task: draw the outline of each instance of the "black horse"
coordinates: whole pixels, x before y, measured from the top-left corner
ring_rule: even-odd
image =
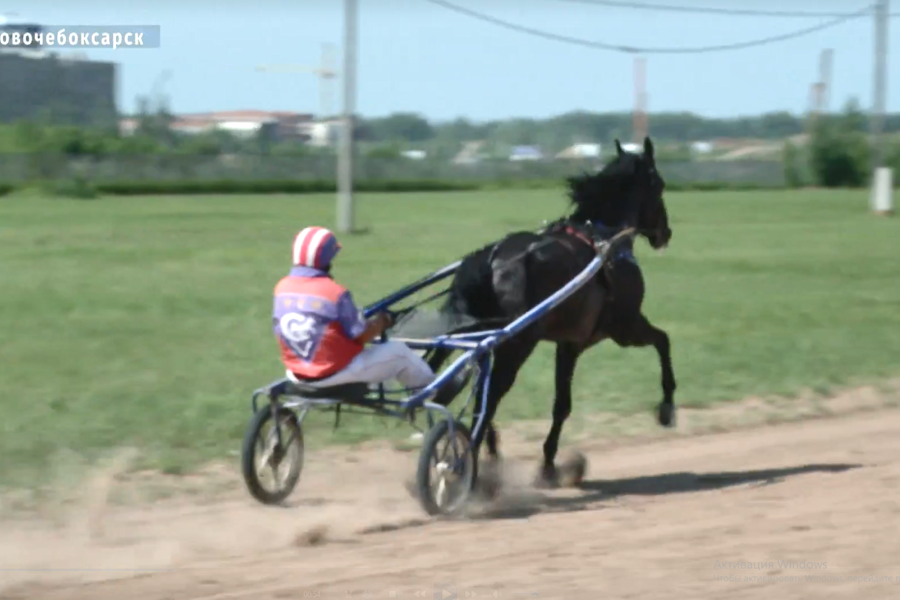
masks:
[[[568,283],[596,256],[595,243],[631,226],[657,250],[667,246],[672,234],[662,196],[665,185],[655,166],[653,143],[646,137],[642,154],[626,153],[616,139],[617,157],[596,174],[585,174],[568,180],[574,213],[553,223],[540,232],[515,232],[466,256],[454,276],[448,297],[440,311],[448,320],[509,323]],[[474,433],[472,443],[476,461],[482,440],[486,437],[489,454],[495,461],[499,456],[493,419],[499,402],[512,387],[519,371],[540,341],[556,342],[555,395],[552,426],[544,445],[544,460],[539,481],[546,485],[556,485],[558,476],[554,461],[563,424],[571,412],[571,382],[578,358],[586,349],[609,337],[621,347],[655,346],[661,363],[663,396],[657,416],[661,426],[672,426],[674,415],[673,396],[676,386],[671,364],[669,335],[652,325],[641,311],[645,283],[633,253],[633,237],[628,239],[593,280],[523,332],[499,345],[495,351],[486,410],[486,427]],[[440,349],[429,357],[429,363],[436,372],[453,351]]]

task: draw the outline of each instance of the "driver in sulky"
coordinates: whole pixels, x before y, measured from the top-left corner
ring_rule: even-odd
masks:
[[[381,313],[366,321],[352,299],[351,293],[332,278],[331,269],[333,260],[341,248],[334,234],[323,227],[307,227],[298,233],[294,239],[292,269],[275,287],[272,325],[288,378],[296,382],[315,387],[327,387],[355,383],[379,384],[394,379],[408,389],[423,388],[435,379],[435,374],[426,362],[403,342],[389,342],[365,346],[392,325],[389,314]]]

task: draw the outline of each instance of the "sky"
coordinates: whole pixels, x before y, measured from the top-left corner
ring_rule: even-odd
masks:
[[[634,100],[633,56],[560,43],[503,29],[421,0],[359,0],[356,112],[370,118],[397,112],[417,112],[437,122],[462,117],[477,121],[518,117],[543,118],[575,110],[602,112],[631,110]],[[250,109],[320,113],[324,108],[341,109],[341,80],[331,80],[331,103],[322,102],[319,79],[310,72],[257,72],[257,65],[318,66],[325,42],[336,46],[336,65],[340,71],[343,34],[343,0],[130,0],[90,0],[0,0],[0,12],[46,25],[160,25],[160,48],[83,51],[92,59],[119,62],[119,110],[134,112],[137,97],[156,88],[168,97],[173,113]],[[868,16],[797,39],[747,49],[699,54],[646,55],[648,111],[687,111],[710,117],[733,117],[775,111],[804,112],[809,104],[809,87],[818,77],[819,52],[828,47],[834,51],[830,108],[837,110],[853,95],[866,109],[872,104],[874,37],[873,19]],[[728,16],[639,10],[591,5],[589,0],[448,0],[458,5],[524,26],[594,41],[644,47],[692,47],[747,41],[810,27],[829,19]],[[643,0],[648,3],[721,8],[854,12],[870,1],[836,0]],[[900,73],[900,18],[890,20],[888,72]],[[887,111],[900,113],[900,90],[896,78],[888,84]]]

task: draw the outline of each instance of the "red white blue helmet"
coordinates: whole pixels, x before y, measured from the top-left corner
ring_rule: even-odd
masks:
[[[334,234],[326,228],[318,227],[307,227],[298,233],[294,240],[293,247],[293,265],[325,270],[341,248]]]

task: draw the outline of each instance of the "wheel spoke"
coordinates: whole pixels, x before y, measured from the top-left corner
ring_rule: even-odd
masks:
[[[446,473],[447,467],[446,463],[443,462],[437,465],[438,479],[438,489],[435,497],[435,501],[438,506],[444,506],[448,490],[448,485],[446,479]]]
[[[299,430],[295,429],[291,433],[291,435],[283,446],[283,450],[286,452],[299,437]]]

